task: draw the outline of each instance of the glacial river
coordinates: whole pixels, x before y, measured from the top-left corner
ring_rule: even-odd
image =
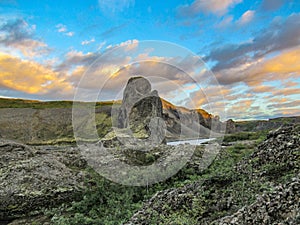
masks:
[[[216,138],[211,138],[209,139],[199,139],[189,140],[175,141],[167,142],[167,145],[172,145],[187,144],[196,145],[200,145],[204,143],[215,139]]]

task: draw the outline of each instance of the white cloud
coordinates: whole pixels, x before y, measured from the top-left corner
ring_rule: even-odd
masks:
[[[65,35],[70,37],[74,36],[75,33],[73,32],[68,32],[66,33],[65,34]]]
[[[89,40],[85,40],[81,42],[81,45],[88,45],[96,41],[95,40],[94,38],[93,38]]]
[[[75,33],[71,31],[68,31],[68,29],[66,25],[62,24],[58,24],[56,25],[57,31],[58,32],[63,34],[63,35],[71,37],[74,36]]]
[[[107,41],[102,41],[104,42],[101,42],[98,46],[97,50],[99,51],[100,50],[105,46],[106,42]]]
[[[110,11],[110,12],[114,13],[118,12],[122,12],[127,9],[134,5],[135,4],[135,0],[98,0],[98,2],[100,9],[104,12]]]
[[[57,24],[56,26],[57,30],[59,33],[63,33],[67,31],[67,27],[65,25],[61,24]]]
[[[249,10],[245,12],[240,18],[237,22],[238,25],[244,25],[252,21],[254,17],[255,13],[255,11],[253,10]]]

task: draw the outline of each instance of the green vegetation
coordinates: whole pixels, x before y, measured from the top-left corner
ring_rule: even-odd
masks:
[[[262,131],[260,132],[241,132],[233,134],[225,135],[223,141],[224,142],[229,143],[227,142],[232,142],[248,140],[257,140],[261,141],[265,139],[267,134],[267,131]]]
[[[82,200],[78,202],[74,202],[70,205],[65,205],[58,209],[46,212],[50,217],[51,215],[53,224],[121,224],[127,221],[141,206],[143,201],[148,199],[159,191],[174,187],[181,187],[189,183],[204,181],[203,185],[207,187],[206,191],[197,197],[192,196],[193,207],[189,208],[185,207],[180,210],[164,209],[169,214],[159,215],[154,214],[150,224],[197,224],[200,215],[210,215],[212,219],[229,212],[225,210],[216,210],[211,207],[231,195],[233,199],[235,207],[230,210],[231,211],[253,200],[253,193],[257,193],[262,185],[260,184],[251,182],[248,178],[243,176],[235,171],[234,167],[236,163],[253,152],[254,146],[235,145],[226,149],[214,163],[204,172],[200,172],[193,168],[186,166],[174,176],[164,182],[147,187],[128,187],[113,183],[99,176],[91,169],[88,170],[92,177],[87,183],[88,188]],[[148,155],[147,160],[152,161],[152,156]],[[201,147],[198,147],[196,154],[201,151]],[[233,194],[232,190],[235,190]]]
[[[116,184],[104,179],[105,178],[98,177],[97,179],[91,180],[89,182],[90,187],[80,202],[75,202],[69,207],[65,206],[57,210],[52,218],[54,224],[76,224],[80,225],[89,224],[119,224],[123,223],[131,217],[132,213],[140,207],[140,203],[146,193],[145,188],[139,188],[127,187]],[[95,179],[98,175],[94,174]],[[60,210],[64,213],[62,215]],[[51,214],[52,212],[47,212]]]
[[[210,222],[219,218],[233,213],[242,207],[255,201],[256,195],[272,191],[275,183],[288,180],[292,177],[296,175],[297,171],[289,168],[288,164],[283,163],[279,164],[270,163],[261,167],[253,173],[251,163],[256,163],[256,158],[252,158],[243,170],[237,170],[237,166],[243,161],[247,161],[253,152],[259,141],[255,141],[250,145],[245,145],[238,143],[223,150],[210,166],[209,168],[202,172],[193,167],[187,165],[174,176],[163,182],[147,187],[129,187],[116,184],[103,178],[97,174],[92,169],[88,169],[92,177],[87,182],[87,190],[82,200],[68,205],[64,205],[59,208],[46,212],[54,224],[62,225],[65,224],[91,224],[121,224],[129,220],[136,211],[142,206],[143,202],[151,198],[155,193],[172,188],[185,188],[187,184],[191,184],[196,183],[200,184],[199,189],[192,193],[187,192],[183,204],[171,204],[168,202],[156,202],[163,210],[163,214],[156,211],[150,211],[151,217],[147,219],[147,224],[200,224],[204,221]],[[236,136],[234,140],[245,140],[247,136],[251,141],[255,137],[260,141],[265,134],[240,134]],[[198,147],[195,154],[200,156],[202,151],[202,147]],[[154,156],[147,155],[147,160],[152,161]],[[264,173],[264,177],[257,177],[252,174],[259,174]]]
[[[0,98],[0,108],[31,108],[35,109],[54,108],[70,108],[74,105],[72,101],[40,101],[34,100],[14,99],[10,99]],[[110,106],[116,103],[112,101],[105,101],[103,102],[96,102],[96,108],[99,107],[108,105]],[[88,102],[84,103],[81,104],[95,104],[95,103],[91,103]],[[121,102],[117,102],[118,105]]]

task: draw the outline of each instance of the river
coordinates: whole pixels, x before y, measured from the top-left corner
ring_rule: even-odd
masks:
[[[204,143],[215,139],[216,138],[211,138],[209,139],[201,139],[187,140],[175,141],[167,142],[167,145],[172,145],[187,144],[196,145],[200,145]]]

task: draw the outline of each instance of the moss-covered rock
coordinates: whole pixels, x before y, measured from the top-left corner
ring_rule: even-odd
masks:
[[[80,158],[79,153],[71,148],[60,151],[47,151],[39,149],[34,149],[25,145],[6,141],[1,141],[0,147],[0,220],[10,220],[30,215],[37,215],[41,213],[41,209],[56,206],[64,202],[70,202],[78,197],[78,195],[82,192],[85,173],[80,170],[86,167],[85,161]]]

